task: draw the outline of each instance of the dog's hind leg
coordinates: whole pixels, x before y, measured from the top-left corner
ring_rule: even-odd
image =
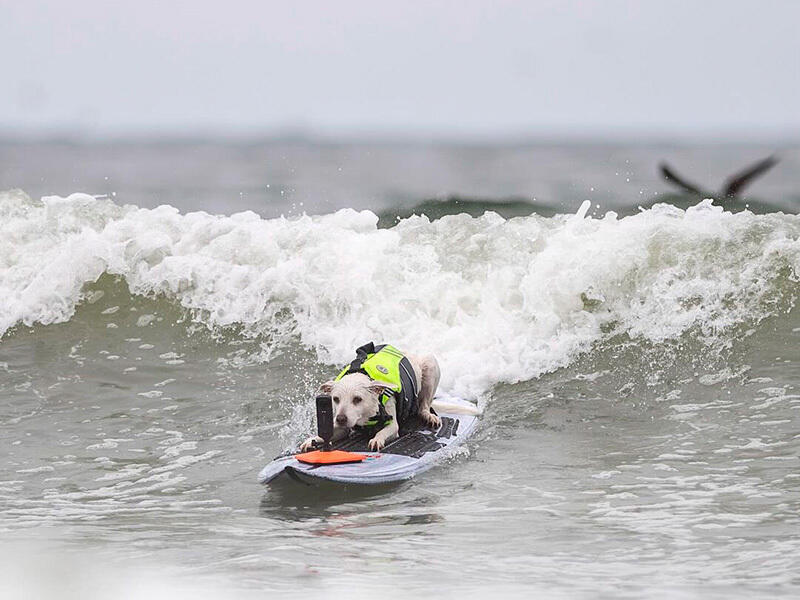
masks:
[[[427,424],[436,429],[441,425],[441,420],[438,416],[431,412],[431,407],[441,376],[441,374],[438,362],[433,355],[426,355],[417,359],[420,370],[420,388],[417,400],[418,406],[418,414]]]

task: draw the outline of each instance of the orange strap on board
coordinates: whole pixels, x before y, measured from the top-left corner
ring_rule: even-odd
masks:
[[[315,451],[294,455],[298,461],[308,464],[316,465],[339,464],[362,462],[367,455],[337,450],[332,450],[328,451]]]

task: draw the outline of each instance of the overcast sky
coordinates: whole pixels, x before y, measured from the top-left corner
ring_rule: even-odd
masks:
[[[443,135],[456,137],[656,133],[682,135],[726,133],[767,136],[800,134],[800,1],[712,1],[624,2],[616,0],[515,2],[334,0],[323,2],[228,0],[224,2],[138,0],[134,2],[0,0],[0,132],[45,134],[69,132],[89,135],[230,133],[235,134],[297,130],[327,134]]]

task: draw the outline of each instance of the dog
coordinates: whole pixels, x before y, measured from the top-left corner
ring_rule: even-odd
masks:
[[[361,365],[354,361],[347,373],[334,380],[327,381],[320,386],[319,391],[332,397],[334,412],[334,426],[333,441],[342,439],[350,434],[354,427],[365,427],[379,414],[385,413],[388,418],[385,423],[367,443],[371,451],[379,451],[388,443],[397,438],[404,410],[398,410],[397,400],[404,401],[396,392],[396,386],[368,375],[364,371],[353,367]],[[415,393],[416,414],[435,432],[441,425],[441,419],[431,410],[433,401],[441,376],[438,360],[432,355],[403,355],[413,370],[414,381],[406,378]],[[311,436],[299,446],[303,453],[323,441],[319,436]],[[400,353],[390,346],[374,347],[370,344],[361,348],[357,352],[368,346],[377,351],[387,347],[395,352]],[[381,374],[388,371],[379,364],[377,368]]]

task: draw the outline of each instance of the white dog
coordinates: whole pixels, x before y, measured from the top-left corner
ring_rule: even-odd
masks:
[[[365,427],[371,424],[379,414],[384,415],[382,421],[386,424],[377,431],[368,443],[370,450],[379,451],[389,442],[396,438],[400,427],[397,400],[404,401],[402,397],[394,393],[396,386],[376,378],[371,377],[362,369],[356,372],[349,372],[320,386],[320,392],[331,395],[334,407],[334,429],[333,440],[341,439],[347,436],[354,427]],[[441,426],[441,419],[430,410],[441,376],[439,364],[433,355],[417,356],[404,355],[412,367],[415,382],[408,378],[415,393],[416,414],[435,431]],[[310,449],[316,443],[321,443],[322,439],[313,435],[301,444],[300,450],[304,452]],[[381,348],[390,348],[386,352],[396,352],[395,357],[401,356],[398,351],[390,346],[379,346],[375,351],[381,351]],[[387,369],[378,364],[377,372],[386,373]]]

